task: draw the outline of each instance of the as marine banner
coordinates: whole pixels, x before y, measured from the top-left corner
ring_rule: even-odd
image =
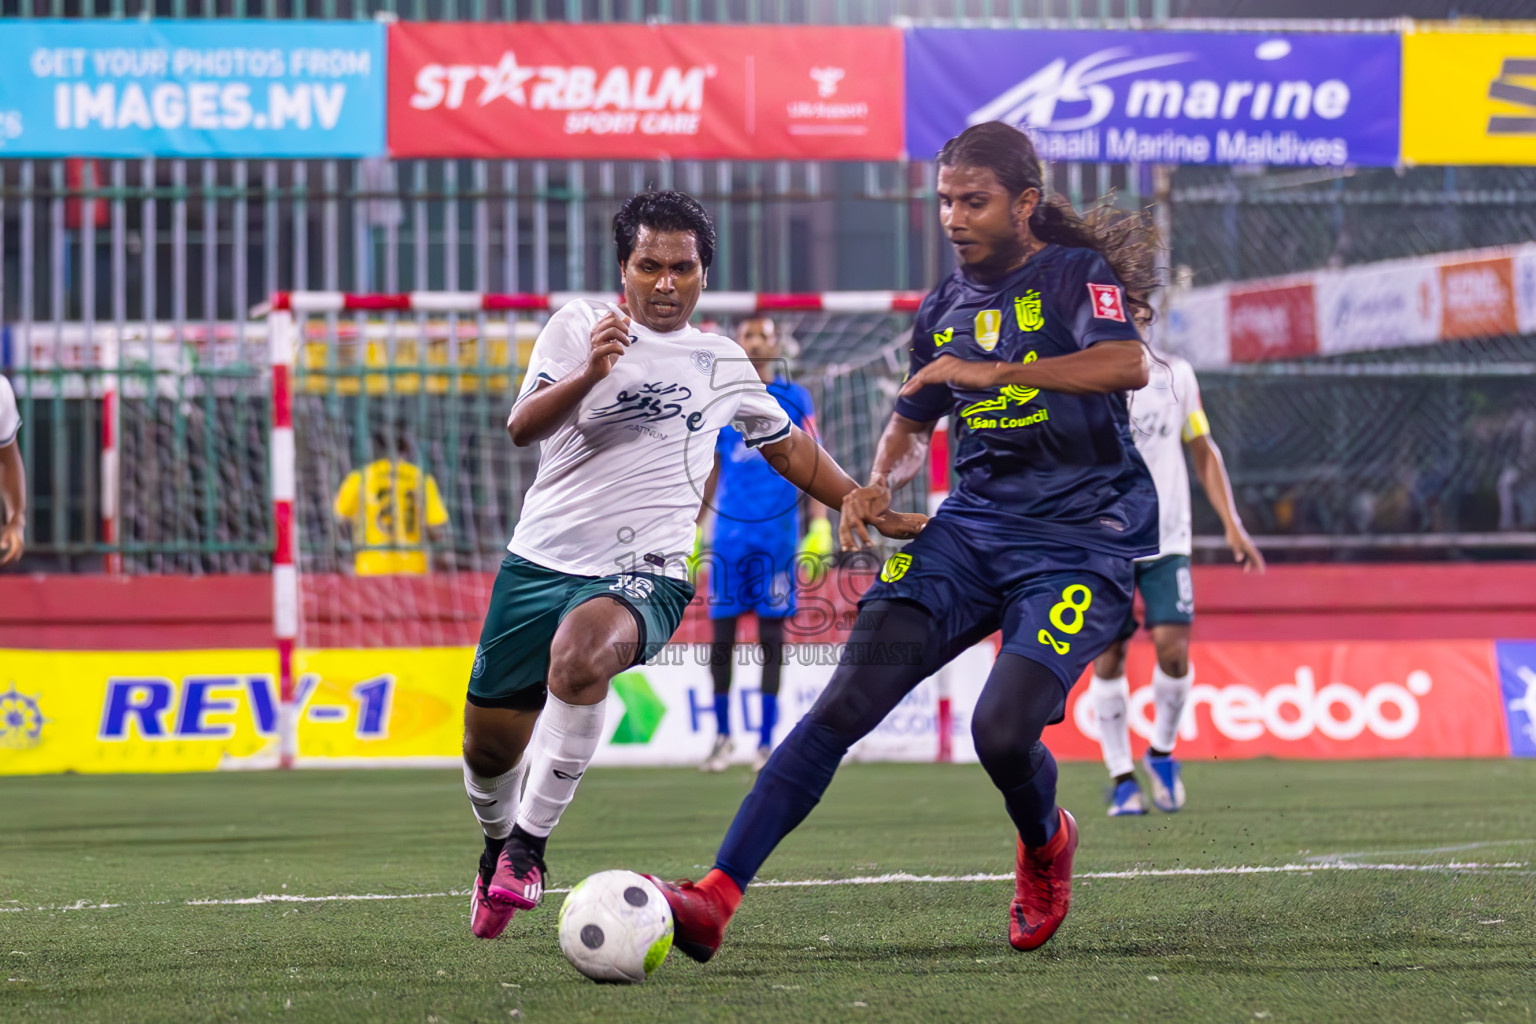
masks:
[[[398,23],[389,30],[389,151],[397,157],[491,157],[629,159],[895,159],[902,147],[902,36],[898,29],[874,27],[570,24]]]
[[[907,37],[907,148],[912,159],[931,159],[947,139],[978,122],[998,120],[1030,129],[1045,160],[1301,166],[1395,165],[1398,161],[1400,43],[1397,35],[1354,33],[1090,31],[937,28],[912,30]]]

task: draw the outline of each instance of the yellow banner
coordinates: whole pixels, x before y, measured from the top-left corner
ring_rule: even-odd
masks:
[[[171,772],[271,766],[277,759],[278,711],[277,660],[271,650],[144,652],[81,652],[0,650],[0,775],[63,772]],[[300,759],[457,757],[460,749],[464,697],[473,648],[298,651],[295,657],[297,741]]]
[[[1420,23],[1403,36],[1403,155],[1405,163],[1450,165],[1467,164],[1536,165],[1536,24],[1500,25],[1458,27]]]

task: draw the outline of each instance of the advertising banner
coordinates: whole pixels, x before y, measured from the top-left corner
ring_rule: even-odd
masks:
[[[1152,327],[1154,347],[1162,347],[1189,360],[1195,367],[1224,366],[1230,364],[1228,284],[1200,288],[1171,290],[1166,305]]]
[[[1514,267],[1510,257],[1447,263],[1440,265],[1441,313],[1440,339],[1449,340],[1485,337],[1514,333],[1517,328],[1514,287]]]
[[[1493,643],[1479,640],[1404,642],[1229,642],[1192,644],[1195,681],[1180,731],[1179,756],[1186,761],[1264,756],[1313,759],[1412,757],[1496,757],[1509,755],[1499,685],[1493,669]],[[1046,730],[1045,739],[1058,757],[1099,757],[1096,726],[1085,680],[1072,690],[1066,722]],[[1128,676],[1149,682],[1133,689],[1128,712],[1132,732],[1144,741],[1151,736],[1151,677],[1154,659],[1150,645],[1132,645]]]
[[[375,155],[384,149],[384,29],[371,23],[225,20],[108,21],[0,20],[0,156],[52,156],[335,157]]]
[[[1490,22],[1488,29],[1419,23],[1403,36],[1403,158],[1406,163],[1462,165],[1471,164],[1536,165],[1536,25],[1528,25],[1519,33]]]
[[[1313,284],[1308,282],[1275,287],[1249,288],[1232,287],[1229,292],[1230,314],[1230,356],[1233,362],[1249,362],[1309,356],[1317,353],[1316,311]]]
[[[1382,348],[1426,344],[1440,340],[1441,318],[1441,293],[1438,263],[1431,259],[1359,266],[1317,275],[1315,289],[1318,308],[1319,350],[1326,355]]]
[[[1514,756],[1536,757],[1536,641],[1497,641],[1496,651],[1502,702],[1504,707],[1510,750]]]
[[[1483,641],[1196,643],[1191,654],[1197,676],[1180,734],[1180,754],[1187,760],[1257,757],[1331,758],[1536,756],[1536,642]],[[48,652],[0,650],[0,775],[58,772],[158,772],[273,767],[277,757],[276,659],[271,651]],[[473,648],[305,650],[296,656],[299,765],[452,765],[459,759],[465,680]],[[613,683],[598,765],[692,765],[707,757],[715,732],[707,644],[672,644],[653,663],[622,673]],[[849,752],[856,761],[930,761],[938,751],[937,680],[921,683],[875,730]],[[790,644],[780,695],[780,738],[809,710],[829,681],[841,649],[834,643]],[[970,718],[994,658],[990,642],[964,652],[943,676],[953,705],[954,759],[975,761]],[[730,716],[739,761],[751,760],[761,717],[757,647],[738,647]],[[1045,738],[1059,759],[1099,760],[1096,728],[1085,680],[1072,690],[1065,722],[1047,729]],[[1151,685],[1133,687],[1129,714],[1132,730],[1144,740],[1151,732]],[[1130,646],[1129,678],[1150,681],[1153,657],[1149,644]]]
[[[389,151],[398,157],[500,157],[631,159],[895,159],[902,148],[902,37],[894,28],[688,25],[396,23],[389,28]]]
[[[914,29],[907,37],[907,150],[914,159],[931,159],[948,139],[973,123],[998,120],[1032,129],[1042,158],[1053,160],[1198,164],[1343,165],[1396,165],[1399,157],[1400,43],[1396,35],[1015,30],[1011,29]]]

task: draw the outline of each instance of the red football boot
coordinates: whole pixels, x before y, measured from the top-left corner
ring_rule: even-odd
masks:
[[[1072,816],[1063,808],[1059,808],[1060,826],[1050,842],[1041,847],[1028,848],[1019,839],[1016,863],[1016,894],[1011,906],[1009,936],[1011,945],[1018,950],[1033,950],[1043,945],[1052,937],[1067,914],[1070,903],[1073,856],[1078,845],[1078,829]]]
[[[741,899],[741,893],[731,879],[715,869],[700,883],[684,880],[669,883],[651,875],[646,875],[665,895],[674,917],[673,945],[699,963],[707,962],[720,947],[727,927]]]

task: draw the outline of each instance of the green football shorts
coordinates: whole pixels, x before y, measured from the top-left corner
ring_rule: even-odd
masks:
[[[467,700],[480,707],[534,710],[542,707],[546,699],[551,642],[560,623],[575,607],[595,598],[608,597],[623,603],[636,620],[639,642],[628,665],[640,664],[655,656],[676,631],[695,590],[689,583],[658,574],[626,573],[597,577],[572,575],[553,570],[509,553],[498,572],[471,670]]]
[[[1189,555],[1173,554],[1148,561],[1135,563],[1135,586],[1141,595],[1145,613],[1145,626],[1149,628],[1160,625],[1190,625],[1194,616],[1194,599]],[[1132,636],[1141,624],[1136,619],[1133,611],[1128,611],[1126,621],[1118,637],[1121,641]]]

